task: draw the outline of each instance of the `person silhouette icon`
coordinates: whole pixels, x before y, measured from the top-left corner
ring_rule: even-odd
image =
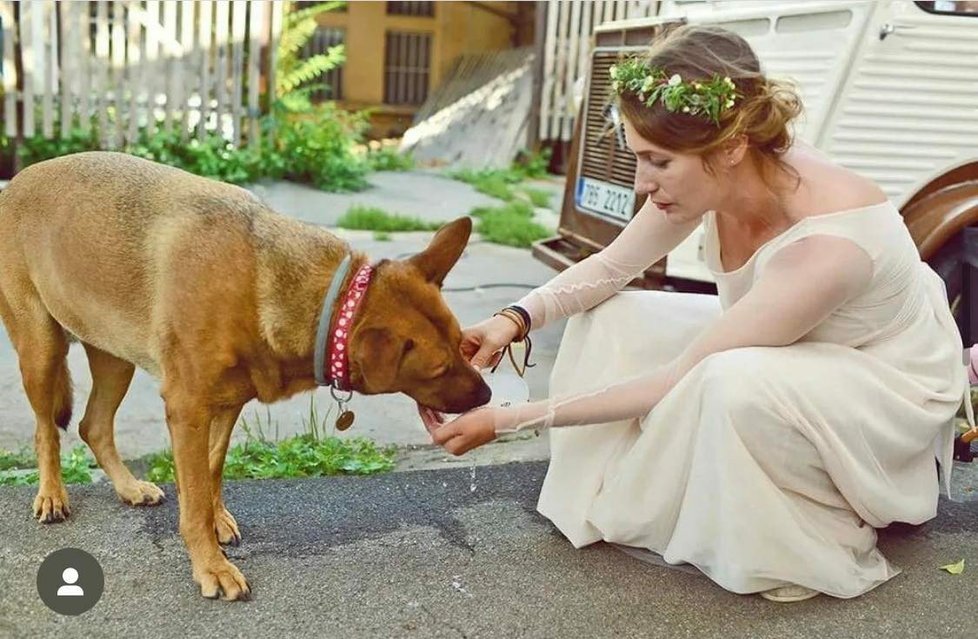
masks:
[[[68,596],[84,596],[84,590],[76,584],[79,577],[77,570],[70,567],[63,570],[62,577],[65,584],[60,587],[57,592],[57,597]]]
[[[97,559],[87,552],[78,548],[66,547],[55,550],[46,556],[38,568],[36,578],[38,596],[45,605],[56,614],[69,616],[82,615],[97,605],[101,599],[105,589],[105,575]],[[5,636],[1,629],[0,636]]]

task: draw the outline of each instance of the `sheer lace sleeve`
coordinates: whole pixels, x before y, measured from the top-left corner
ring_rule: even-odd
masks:
[[[517,303],[530,313],[533,329],[540,328],[546,324],[592,308],[618,291],[681,243],[699,225],[699,221],[678,224],[668,221],[660,210],[648,199],[645,204],[614,241],[605,248],[563,271],[546,284],[533,290]]]
[[[706,329],[674,360],[649,375],[570,397],[555,398],[498,410],[495,426],[497,432],[511,432],[523,429],[606,423],[645,416],[688,372],[709,355],[731,349],[750,346],[784,346],[798,341],[847,301],[864,291],[871,281],[873,266],[871,258],[863,249],[848,239],[825,235],[812,235],[786,246],[773,255],[751,290],[725,312]]]

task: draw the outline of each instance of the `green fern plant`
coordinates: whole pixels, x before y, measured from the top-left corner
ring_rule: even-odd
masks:
[[[287,8],[278,47],[278,66],[276,76],[276,93],[279,103],[285,110],[293,112],[303,112],[311,109],[310,93],[326,85],[313,81],[345,62],[345,45],[338,45],[331,47],[324,53],[304,59],[300,58],[300,52],[315,32],[317,27],[316,16],[322,13],[336,10],[346,5],[346,2],[338,1],[320,3],[310,7],[296,11],[290,11],[292,3]]]

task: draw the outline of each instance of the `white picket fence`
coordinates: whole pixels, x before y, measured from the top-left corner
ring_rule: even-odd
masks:
[[[541,141],[569,141],[572,136],[576,109],[574,101],[574,83],[586,76],[589,54],[595,27],[611,20],[645,17],[657,15],[659,1],[652,0],[549,0],[547,10],[542,93],[541,97],[539,134]]]
[[[129,0],[86,2],[39,0],[18,3],[0,0],[3,46],[4,133],[11,135],[54,137],[56,121],[65,132],[75,125],[87,132],[95,120],[106,148],[119,148],[135,140],[143,127],[150,133],[160,129],[179,130],[186,139],[193,131],[218,130],[236,146],[246,139],[254,144],[258,139],[259,91],[265,85],[274,87],[275,48],[282,25],[282,3],[256,0],[226,0],[198,2],[188,0],[140,1]],[[23,102],[22,117],[18,117],[18,102]]]

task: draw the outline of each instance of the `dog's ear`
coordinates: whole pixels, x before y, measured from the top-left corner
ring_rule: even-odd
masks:
[[[422,252],[409,258],[408,262],[420,270],[427,281],[434,283],[440,287],[448,273],[460,257],[468,241],[472,228],[472,220],[468,217],[462,217],[442,227],[436,234],[427,248]]]
[[[358,363],[364,382],[365,390],[372,392],[390,392],[393,388],[394,381],[397,375],[405,348],[406,342],[394,335],[390,330],[383,328],[368,328],[356,335],[355,343],[350,343],[356,350],[351,354]]]

